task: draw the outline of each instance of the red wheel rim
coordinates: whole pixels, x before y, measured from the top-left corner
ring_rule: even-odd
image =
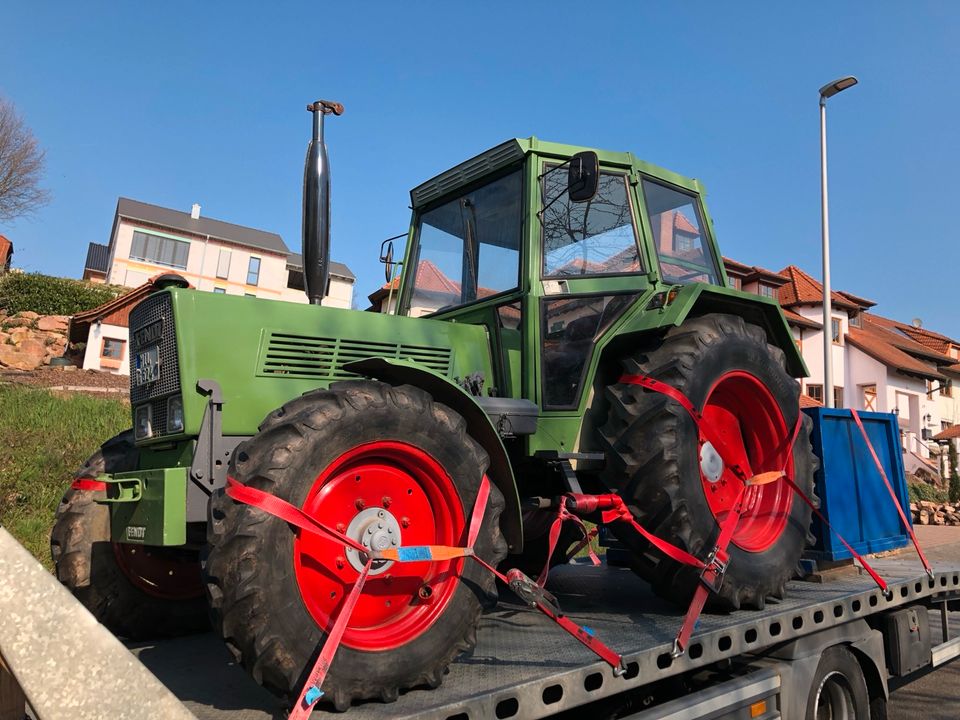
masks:
[[[165,600],[189,600],[203,596],[203,586],[199,562],[194,558],[186,558],[184,552],[123,543],[111,543],[119,568],[131,583],[150,596]]]
[[[788,447],[790,434],[778,404],[766,386],[756,377],[746,372],[734,371],[723,375],[710,390],[702,413],[705,420],[724,441],[733,457],[724,460],[739,464],[749,476],[785,468],[787,476],[793,480],[792,447]],[[775,544],[785,530],[794,496],[786,482],[780,481],[750,488],[746,491],[743,514],[732,538],[733,543],[748,552],[762,552]],[[722,523],[733,507],[743,483],[726,467],[719,480],[711,483],[701,471],[703,491],[711,511],[718,523]]]
[[[466,541],[466,528],[461,499],[451,478],[433,457],[419,448],[400,442],[375,442],[361,445],[341,455],[317,477],[301,509],[325,525],[344,533],[358,514],[372,508],[384,508],[400,526],[401,545],[459,545]],[[456,591],[463,560],[441,562],[394,563],[380,574],[369,576],[341,642],[358,650],[386,650],[406,644],[427,630],[441,615]],[[301,597],[317,625],[328,632],[359,574],[348,558],[344,545],[316,533],[299,533],[294,542],[294,568]]]

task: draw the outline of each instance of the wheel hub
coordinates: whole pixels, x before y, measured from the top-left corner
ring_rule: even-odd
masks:
[[[368,549],[374,551],[382,551],[392,547],[399,547],[401,543],[401,527],[399,522],[391,512],[384,508],[371,507],[360,511],[349,524],[345,534]],[[356,571],[362,571],[369,557],[354,548],[347,547],[346,552],[347,560]],[[368,575],[377,575],[385,572],[393,565],[393,561],[385,560],[374,560]]]
[[[724,464],[722,459],[712,444],[708,441],[702,445],[700,453],[700,465],[701,471],[706,479],[711,483],[715,483],[720,480],[724,469]]]

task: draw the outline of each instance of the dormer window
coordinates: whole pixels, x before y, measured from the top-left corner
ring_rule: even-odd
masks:
[[[758,288],[758,294],[763,297],[774,298],[776,297],[776,290],[773,286],[762,283],[759,283]]]
[[[856,327],[858,328],[862,327],[860,313],[858,312],[849,317],[849,323],[852,327]]]

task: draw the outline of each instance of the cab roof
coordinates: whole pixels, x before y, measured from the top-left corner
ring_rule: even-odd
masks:
[[[414,208],[418,208],[517,162],[530,153],[565,160],[579,152],[591,150],[596,152],[602,165],[632,169],[641,174],[650,175],[703,195],[704,187],[695,179],[686,177],[636,158],[632,153],[608,151],[585,147],[544,141],[532,136],[528,138],[513,138],[494,147],[441,173],[411,190],[411,203]]]

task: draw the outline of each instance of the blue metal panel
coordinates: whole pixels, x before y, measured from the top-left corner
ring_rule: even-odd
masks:
[[[816,474],[816,491],[820,499],[820,508],[831,524],[858,553],[873,553],[906,546],[908,536],[867,446],[848,409],[811,408],[803,411],[813,419],[812,447],[822,463]],[[867,434],[906,515],[910,518],[908,497],[896,416],[885,413],[860,412],[860,416]],[[813,529],[817,545],[807,554],[815,559],[838,560],[850,558],[851,554],[843,545],[820,521],[815,519]]]

